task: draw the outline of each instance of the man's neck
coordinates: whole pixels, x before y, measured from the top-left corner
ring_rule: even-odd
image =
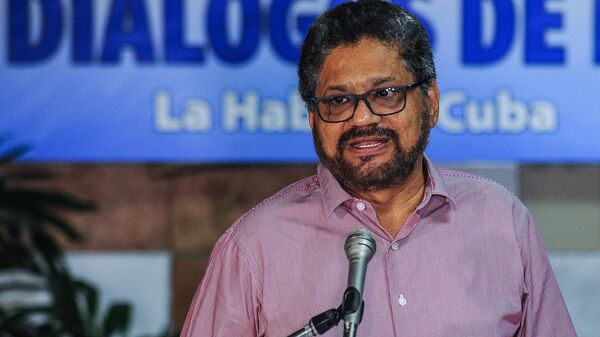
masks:
[[[426,180],[424,170],[423,160],[419,160],[415,166],[414,170],[402,184],[385,189],[374,191],[363,191],[349,190],[350,194],[367,201],[375,208],[378,220],[381,225],[393,239],[397,235],[408,218],[415,210],[424,197]]]

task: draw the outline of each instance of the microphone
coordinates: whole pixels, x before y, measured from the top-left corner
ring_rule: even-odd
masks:
[[[349,261],[348,287],[344,295],[341,311],[344,321],[344,337],[355,337],[358,326],[361,322],[364,307],[363,294],[367,266],[376,251],[376,243],[370,232],[364,229],[359,229],[352,232],[347,238],[345,242],[345,251]]]

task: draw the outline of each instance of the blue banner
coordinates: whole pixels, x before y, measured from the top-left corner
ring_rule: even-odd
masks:
[[[13,142],[31,144],[26,160],[79,162],[86,161],[300,162],[316,160],[304,105],[297,93],[296,64],[304,35],[315,16],[340,1],[313,0],[6,0],[0,2],[0,133],[9,133]],[[428,155],[438,161],[600,162],[600,0],[406,0],[397,2],[407,7],[423,21],[433,41],[441,95],[439,123],[432,133]]]

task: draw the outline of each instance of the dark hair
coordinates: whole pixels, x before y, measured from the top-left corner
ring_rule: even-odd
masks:
[[[299,86],[300,95],[310,109],[310,99],[314,96],[322,66],[327,55],[338,46],[357,44],[362,38],[368,38],[380,41],[387,45],[398,50],[399,56],[413,76],[415,80],[435,78],[435,70],[431,45],[426,30],[416,17],[401,6],[378,0],[366,0],[354,2],[347,2],[331,9],[320,15],[314,22],[308,32],[303,45],[298,66]],[[429,87],[427,83],[422,86],[425,93]]]

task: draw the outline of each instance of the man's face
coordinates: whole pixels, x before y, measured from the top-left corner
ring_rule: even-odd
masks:
[[[321,161],[345,187],[359,191],[374,191],[398,185],[404,182],[413,171],[417,162],[421,159],[428,140],[429,131],[437,122],[438,100],[439,95],[437,86],[433,81],[428,95],[424,98],[420,87],[407,92],[407,102],[404,110],[397,114],[381,117],[370,112],[364,101],[360,101],[352,119],[341,123],[329,123],[322,121],[315,111],[311,112],[309,118],[317,153]],[[316,96],[326,96],[351,93],[360,94],[375,88],[408,85],[416,80],[405,68],[396,50],[380,42],[364,38],[357,45],[336,47],[325,59],[316,89]]]

